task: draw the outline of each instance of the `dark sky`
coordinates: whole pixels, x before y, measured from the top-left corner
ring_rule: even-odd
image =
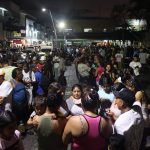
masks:
[[[13,1],[17,1],[20,3],[21,7],[23,10],[27,10],[32,13],[37,15],[37,14],[41,13],[41,8],[44,7],[51,9],[51,10],[53,14],[58,16],[59,17],[78,16],[83,17],[81,16],[92,17],[109,17],[111,13],[111,11],[114,5],[122,4],[127,2],[130,0],[15,0]]]

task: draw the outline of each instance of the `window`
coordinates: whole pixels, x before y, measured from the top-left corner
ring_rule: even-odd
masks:
[[[92,32],[93,31],[92,28],[84,28],[84,32]]]

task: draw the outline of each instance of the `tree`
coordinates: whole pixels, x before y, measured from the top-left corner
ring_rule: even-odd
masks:
[[[114,6],[112,11],[111,16],[114,20],[117,26],[118,25],[126,24],[126,19],[128,18],[127,5],[123,4],[121,5],[116,5]]]

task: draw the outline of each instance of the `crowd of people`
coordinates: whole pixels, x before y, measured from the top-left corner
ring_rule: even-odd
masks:
[[[33,126],[38,138],[38,150],[64,150],[70,146],[72,150],[108,150],[144,150],[149,132],[149,119],[150,103],[146,93],[143,89],[143,85],[140,81],[140,77],[150,68],[149,59],[150,61],[150,56],[147,48],[140,48],[112,46],[100,46],[94,47],[90,47],[75,47],[69,52],[73,61],[69,62],[74,64],[76,69],[76,74],[78,78],[79,82],[73,84],[71,91],[72,94],[66,100],[65,92],[67,85],[67,81],[65,75],[66,65],[68,65],[68,60],[66,57],[66,52],[62,50],[57,50],[46,57],[42,55],[39,59],[36,56],[23,60],[17,57],[16,60],[1,60],[0,69],[0,150],[23,150],[22,136],[26,136],[27,130]]]

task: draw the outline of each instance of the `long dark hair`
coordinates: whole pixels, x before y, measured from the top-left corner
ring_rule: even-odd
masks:
[[[3,128],[10,124],[11,123],[16,122],[16,118],[14,114],[12,112],[8,111],[3,111],[5,112],[1,112],[0,115],[0,134],[2,132]]]
[[[62,86],[56,82],[55,82],[51,84],[50,84],[48,92],[47,101],[47,105],[50,110],[55,113],[59,112],[58,111],[58,109],[63,101],[63,97]]]
[[[88,88],[88,90],[87,88],[84,92],[81,100],[83,108],[86,110],[88,110],[92,112],[95,112],[98,106],[99,102],[99,96],[96,90]]]

